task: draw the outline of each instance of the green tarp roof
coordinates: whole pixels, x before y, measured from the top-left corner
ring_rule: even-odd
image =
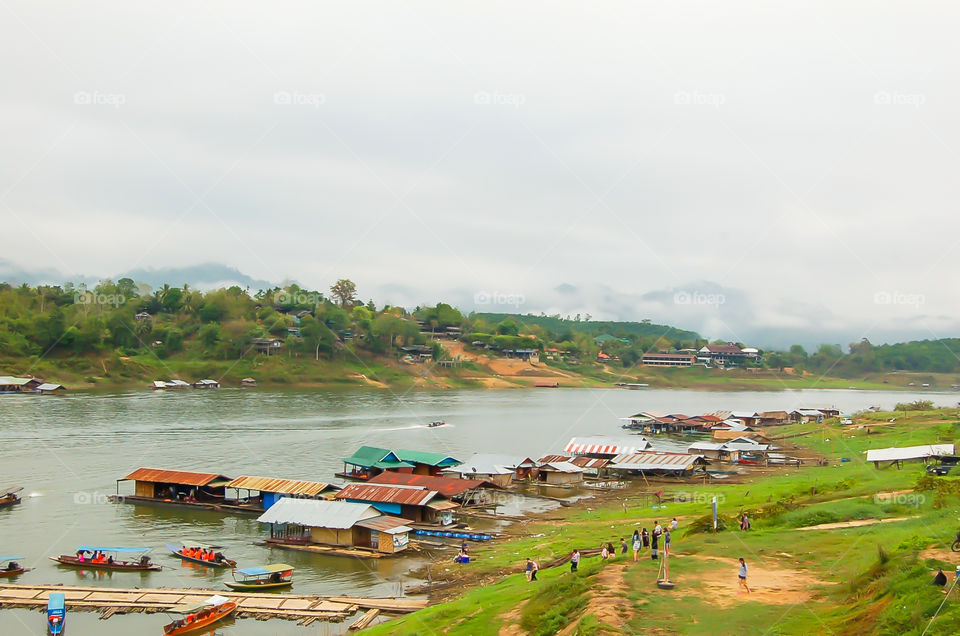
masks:
[[[354,453],[351,457],[343,458],[343,461],[348,464],[364,467],[374,467],[383,469],[407,467],[412,467],[412,465],[398,459],[394,453],[388,449],[368,446],[363,446]]]
[[[418,463],[433,466],[456,466],[463,462],[453,457],[437,453],[401,449],[396,451],[396,455],[401,461]]]

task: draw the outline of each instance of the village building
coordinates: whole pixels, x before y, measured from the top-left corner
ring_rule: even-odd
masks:
[[[759,359],[759,351],[754,348],[748,348],[742,349],[737,345],[733,343],[727,343],[716,345],[706,345],[699,349],[697,353],[697,361],[709,365],[720,367],[726,367],[745,362],[757,362]]]
[[[645,437],[632,437],[618,438],[602,436],[589,436],[587,437],[575,437],[570,440],[563,452],[575,455],[598,458],[611,458],[619,455],[637,453],[648,449],[652,446]]]
[[[641,358],[642,364],[646,366],[675,367],[691,367],[695,362],[696,357],[692,354],[678,353],[644,353]]]
[[[188,504],[223,504],[225,499],[225,487],[232,479],[219,473],[209,473],[149,468],[140,468],[117,481],[117,496],[119,500],[131,503]],[[120,497],[119,486],[122,481],[134,481],[134,495]]]
[[[951,456],[955,454],[955,444],[935,444],[909,447],[893,447],[881,449],[871,449],[867,451],[866,461],[874,464],[875,468],[880,468],[882,463],[886,463],[886,467],[895,466],[899,469],[904,462],[911,461],[921,461],[926,463],[932,458],[943,456]]]
[[[368,504],[385,514],[390,514],[413,522],[443,525],[451,525],[453,521],[452,511],[460,506],[456,503],[450,501],[436,491],[421,487],[363,483],[354,483],[343,487],[334,497],[335,499]]]
[[[568,461],[552,461],[540,465],[537,472],[537,478],[538,482],[549,485],[562,486],[578,485],[583,483],[584,477],[585,469]]]
[[[616,456],[607,464],[606,469],[612,473],[626,475],[650,475],[671,476],[679,478],[688,477],[705,472],[708,462],[702,454],[694,454],[652,451],[634,453],[626,453]]]
[[[277,338],[253,338],[251,344],[255,353],[270,355],[279,352],[283,346],[283,341]]]
[[[37,386],[36,392],[43,395],[57,395],[61,393],[67,389],[64,385],[53,383],[44,383]]]
[[[446,469],[459,465],[461,460],[439,453],[409,450],[394,450],[369,446],[363,446],[350,457],[343,459],[345,469],[336,476],[364,481],[384,471],[390,471],[428,475],[440,475]]]
[[[285,497],[313,499],[330,499],[339,488],[338,486],[322,482],[252,476],[241,476],[232,480],[225,485],[226,489],[235,490],[238,505],[250,505],[262,510],[268,509]]]
[[[814,422],[818,423],[822,422],[824,418],[824,414],[822,411],[814,409],[797,409],[789,412],[789,417],[792,422],[801,423],[807,423]]]
[[[0,376],[0,394],[5,393],[31,393],[36,392],[37,388],[44,382],[35,378],[24,377]]]
[[[509,487],[514,480],[524,480],[532,477],[536,468],[536,463],[528,457],[477,453],[461,464],[455,467],[447,469],[443,472],[448,475],[455,475],[462,478],[488,481],[500,487]]]
[[[757,413],[757,424],[761,426],[777,426],[789,423],[790,417],[786,411],[779,410],[777,411],[768,411]]]
[[[193,383],[193,388],[198,389],[216,389],[221,387],[219,381],[211,379],[202,379],[204,380],[199,380]]]
[[[258,382],[253,378],[248,377],[241,379],[240,386],[245,388],[256,387]]]
[[[405,520],[384,515],[371,505],[349,502],[283,498],[260,516],[257,521],[270,525],[270,537],[266,543],[286,547],[301,547],[322,546],[345,549],[359,552],[368,551],[378,554],[393,554],[404,551],[409,546],[409,537],[413,530]]]
[[[432,476],[390,471],[381,473],[371,478],[367,483],[400,486],[411,486],[420,487],[435,491],[447,499],[458,501],[464,504],[475,503],[485,503],[488,499],[483,491],[499,487],[494,484],[481,479],[464,479],[445,476]]]

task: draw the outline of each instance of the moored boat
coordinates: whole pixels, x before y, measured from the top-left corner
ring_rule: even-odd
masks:
[[[0,507],[6,507],[21,503],[21,499],[19,494],[24,488],[17,486],[10,487],[0,490]]]
[[[49,634],[54,635],[62,634],[65,626],[65,614],[66,610],[65,603],[65,595],[62,593],[51,593],[48,598],[47,611],[47,630]]]
[[[172,552],[174,556],[186,561],[210,567],[223,569],[228,568],[235,568],[237,564],[235,560],[227,559],[222,553],[214,551],[221,546],[203,544],[192,542],[188,542],[180,548],[168,543],[164,545]],[[185,553],[185,551],[199,549],[215,552],[213,560],[209,560],[189,553]]]
[[[294,567],[287,564],[273,564],[242,569],[233,571],[234,581],[224,583],[233,590],[248,591],[254,591],[291,586]],[[237,573],[241,574],[241,579],[237,580]]]
[[[190,633],[208,626],[227,617],[237,609],[237,603],[219,595],[209,598],[201,605],[185,605],[172,608],[166,611],[171,613],[184,614],[183,618],[174,621],[164,626],[164,635],[173,636]]]
[[[162,566],[152,563],[147,553],[152,548],[136,548],[89,546],[79,546],[75,555],[60,555],[56,557],[51,556],[50,559],[66,566],[87,568],[99,570],[134,571],[154,571],[161,570]],[[115,559],[113,555],[120,555],[123,554],[141,554],[140,559],[133,561]]]

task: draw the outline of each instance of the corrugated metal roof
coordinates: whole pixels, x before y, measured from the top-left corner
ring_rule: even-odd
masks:
[[[453,457],[439,453],[412,450],[398,449],[395,453],[399,460],[406,462],[423,464],[431,466],[453,466],[460,465],[461,461]]]
[[[134,480],[138,481],[196,486],[205,486],[218,479],[228,480],[232,479],[221,474],[147,468],[140,468],[122,479],[126,480]]]
[[[588,469],[599,469],[605,467],[609,463],[609,459],[599,458],[592,458],[579,456],[581,457],[574,457],[571,461],[572,464]]]
[[[332,501],[309,499],[298,499],[286,497],[281,499],[261,515],[257,520],[262,523],[293,524],[312,527],[347,529],[352,527],[362,520],[380,516],[380,512],[368,504],[355,503],[343,501]]]
[[[53,383],[45,383],[38,386],[37,389],[39,391],[47,391],[61,389],[66,388],[62,385]]]
[[[439,511],[456,509],[461,507],[461,505],[455,502],[447,500],[437,500],[431,502],[427,504],[427,507],[433,510],[437,510]]]
[[[395,472],[384,472],[365,482],[371,484],[401,485],[408,486],[418,486],[435,491],[448,498],[458,496],[476,488],[492,486],[491,483],[483,480],[465,479],[460,479],[448,477],[421,475]]]
[[[355,500],[367,502],[388,503],[419,506],[425,505],[439,493],[435,491],[418,488],[365,483],[360,484],[354,483],[346,486],[334,496],[339,500]]]
[[[367,519],[358,522],[354,525],[372,530],[389,534],[401,534],[407,532],[412,532],[414,529],[406,525],[407,520],[405,520],[389,516],[380,516]]]
[[[241,476],[227,483],[226,488],[256,490],[262,492],[280,493],[294,495],[315,496],[332,487],[328,483],[308,481],[251,476]]]
[[[598,454],[614,456],[624,454],[630,454],[642,451],[651,446],[648,440],[642,437],[626,438],[600,437],[573,437],[564,450],[568,453],[579,454]]]
[[[513,473],[518,467],[531,468],[535,467],[536,463],[528,457],[477,453],[458,467],[446,470],[449,472],[463,474],[481,474],[492,475]]]
[[[553,471],[565,473],[580,473],[584,472],[584,469],[569,462],[564,462],[551,462],[541,466],[541,470],[545,470],[548,472]]]
[[[618,455],[606,467],[613,469],[642,471],[643,470],[683,471],[692,467],[698,459],[703,459],[701,455],[678,453],[654,452],[643,452]]]
[[[930,445],[907,447],[894,447],[882,449],[872,449],[867,451],[867,461],[871,462],[878,461],[900,461],[912,459],[919,459],[942,455],[954,455],[954,444],[937,444],[935,445]]]
[[[553,455],[547,455],[537,460],[539,465],[546,464],[552,462],[571,461],[571,456],[567,455],[551,454]]]

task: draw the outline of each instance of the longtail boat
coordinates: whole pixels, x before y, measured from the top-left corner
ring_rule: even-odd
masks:
[[[206,600],[203,604],[185,605],[170,608],[167,612],[171,613],[184,614],[183,618],[178,619],[164,626],[164,635],[171,636],[190,633],[208,626],[232,614],[237,608],[237,603],[218,595]]]
[[[9,577],[16,576],[32,569],[34,568],[25,568],[19,564],[18,560],[20,560],[24,557],[13,555],[5,555],[0,557],[0,577]]]
[[[183,551],[188,544],[191,548],[202,548],[213,551],[220,546],[207,545],[194,542],[188,542],[180,548],[168,543],[164,545],[169,549],[174,556],[186,561],[214,568],[235,568],[238,563],[234,560],[228,559],[218,552],[216,553],[221,558],[212,560],[207,560],[185,554]]]
[[[152,563],[146,553],[152,548],[135,548],[92,546],[79,546],[75,555],[61,555],[50,559],[66,566],[87,568],[98,570],[135,571],[154,571],[161,570],[162,566]],[[114,554],[118,555],[125,554],[142,554],[137,561],[127,561],[112,558]],[[105,560],[93,560],[93,555],[97,553],[111,555]]]
[[[234,582],[224,582],[227,586],[234,590],[253,591],[291,586],[294,567],[287,564],[273,564],[263,566],[247,568],[233,571]],[[238,572],[242,578],[237,580]]]
[[[21,499],[19,494],[24,488],[16,486],[0,489],[0,507],[12,506],[21,503]]]
[[[58,635],[63,633],[65,622],[66,607],[64,594],[55,592],[49,595],[47,607],[47,632],[52,635]]]

